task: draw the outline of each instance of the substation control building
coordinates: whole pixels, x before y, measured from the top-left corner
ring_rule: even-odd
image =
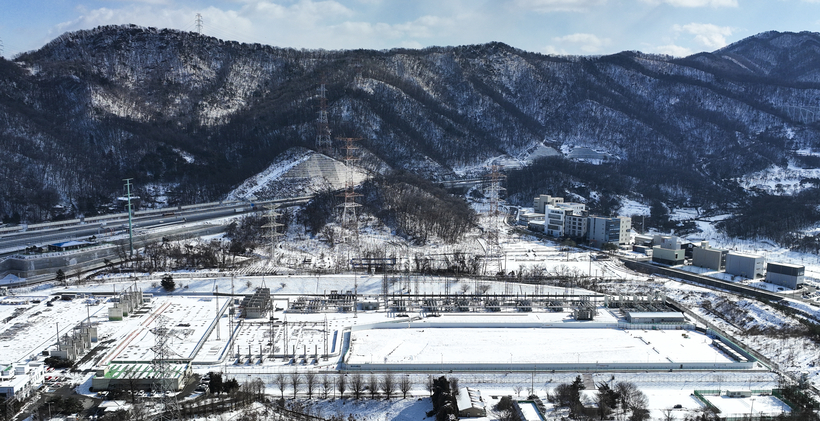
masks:
[[[767,263],[766,282],[794,289],[801,287],[804,281],[805,266],[782,263]]]
[[[709,242],[703,241],[700,246],[693,249],[693,260],[692,264],[699,267],[711,269],[715,271],[719,271],[725,269],[727,250],[711,248],[708,243]]]
[[[764,256],[745,254],[733,252],[729,252],[726,256],[725,272],[733,275],[740,276],[745,278],[754,279],[758,277],[762,277],[764,272]]]
[[[685,259],[685,249],[673,249],[663,248],[657,245],[652,248],[652,261],[658,263],[674,266],[683,264]]]

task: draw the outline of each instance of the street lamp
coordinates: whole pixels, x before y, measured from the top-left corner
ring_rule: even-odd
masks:
[[[755,399],[756,398],[751,398],[750,415],[750,420],[752,419],[753,413],[753,407]]]

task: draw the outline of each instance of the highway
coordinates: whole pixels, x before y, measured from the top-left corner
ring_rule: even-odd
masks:
[[[84,221],[77,220],[31,226],[24,231],[16,230],[0,234],[0,249],[5,255],[19,251],[31,246],[43,246],[63,241],[87,239],[92,236],[100,237],[107,234],[127,232],[128,226],[127,214],[116,214],[107,218],[103,217],[89,218]],[[264,205],[275,203],[281,206],[288,206],[305,203],[310,200],[311,196],[301,197],[264,202],[257,204],[231,202],[222,204],[206,204],[199,207],[190,207],[152,211],[137,211],[132,218],[135,234],[153,228],[205,221],[262,210]]]

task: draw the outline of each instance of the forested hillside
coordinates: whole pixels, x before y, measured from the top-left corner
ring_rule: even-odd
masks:
[[[384,51],[309,51],[224,41],[198,34],[131,26],[114,26],[64,34],[42,48],[0,63],[0,215],[35,220],[54,217],[54,205],[63,204],[70,214],[91,214],[121,191],[122,178],[133,178],[145,203],[150,203],[154,185],[169,190],[170,204],[219,199],[246,178],[261,171],[281,153],[294,146],[313,147],[316,134],[317,88],[324,81],[327,85],[330,126],[334,136],[363,137],[361,144],[380,165],[439,180],[500,155],[520,158],[542,143],[564,152],[586,146],[611,156],[605,165],[553,161],[510,178],[511,201],[526,204],[536,190],[556,194],[608,191],[649,201],[743,210],[753,192],[738,188],[738,177],[777,166],[811,166],[817,158],[820,110],[814,112],[820,92],[820,35],[813,33],[764,33],[718,50],[681,59],[631,52],[595,57],[546,56],[499,44]]]

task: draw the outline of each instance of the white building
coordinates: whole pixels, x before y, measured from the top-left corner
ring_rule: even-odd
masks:
[[[564,199],[560,197],[553,197],[549,195],[540,195],[534,199],[534,212],[546,214],[545,210],[547,206],[554,206],[563,203]]]
[[[730,252],[726,255],[725,264],[725,272],[733,275],[740,276],[745,278],[754,279],[758,277],[762,277],[764,272],[764,257],[759,255],[753,255],[734,252]]]
[[[564,237],[564,230],[565,216],[569,210],[553,206],[547,206],[545,210],[545,233],[554,237]]]
[[[37,389],[43,384],[45,370],[42,362],[32,362],[28,363],[0,364],[0,400],[15,398],[19,401],[26,399]]]
[[[628,244],[630,240],[629,231],[631,228],[631,218],[622,216],[614,217],[604,217],[590,216],[588,220],[588,239],[591,246],[599,248],[607,243],[620,244]]]
[[[574,214],[565,215],[564,234],[569,237],[578,238],[583,238],[587,236],[588,226],[588,217],[584,214]]]

